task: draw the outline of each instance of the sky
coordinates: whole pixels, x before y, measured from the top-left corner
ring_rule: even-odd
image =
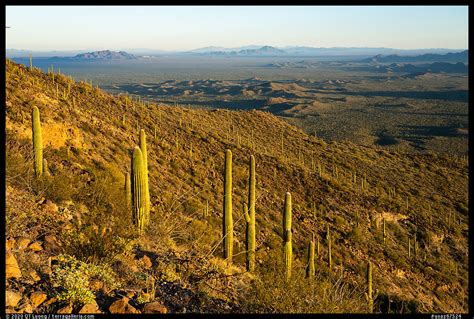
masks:
[[[188,50],[209,46],[236,47],[250,45],[331,47],[381,47],[403,49],[418,49],[435,48],[468,49],[468,6],[420,6],[416,7],[372,6],[365,7],[325,6],[188,6],[181,7],[175,6],[6,6],[6,25],[12,27],[6,30],[6,48],[29,50],[70,50],[135,49],[142,48],[173,51]]]

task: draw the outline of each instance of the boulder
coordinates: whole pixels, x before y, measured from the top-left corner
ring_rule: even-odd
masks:
[[[21,271],[19,267],[15,257],[14,257],[13,253],[7,251],[6,254],[6,279],[13,278],[19,278],[22,276]]]
[[[5,302],[5,306],[7,307],[11,307],[13,308],[17,306],[22,297],[20,293],[10,290],[6,290],[5,298],[6,296]]]
[[[163,313],[163,314],[167,313],[167,308],[158,301],[154,301],[146,304],[145,305],[142,310],[142,313]]]
[[[101,312],[96,302],[94,300],[93,302],[87,303],[79,310],[79,314],[94,314],[101,313]]]
[[[152,267],[152,263],[149,257],[145,255],[140,259],[140,264],[146,269],[150,269]]]
[[[31,243],[28,247],[28,249],[33,251],[35,252],[42,251],[43,249],[40,243],[38,242],[35,242]]]
[[[14,238],[10,238],[6,240],[6,249],[7,251],[10,250],[14,249],[16,241]]]
[[[32,279],[32,280],[36,282],[41,280],[40,276],[38,275],[36,271],[32,270],[29,274]]]
[[[20,249],[26,249],[31,242],[31,240],[25,237],[20,237],[16,239],[17,244],[17,248]]]
[[[47,250],[55,251],[59,249],[61,245],[58,241],[56,237],[53,235],[46,235],[44,238],[44,248]]]
[[[124,297],[121,299],[117,300],[110,305],[108,309],[112,314],[129,313],[139,313],[138,310],[129,304],[129,298]]]
[[[67,305],[64,307],[60,308],[57,312],[57,314],[71,314],[73,310],[72,306],[71,305]]]
[[[29,314],[33,313],[33,309],[32,305],[28,302],[26,302],[18,306],[18,313],[31,313]]]
[[[43,292],[38,291],[40,292],[35,292],[31,294],[30,299],[34,307],[38,307],[40,305],[47,299],[47,295]]]

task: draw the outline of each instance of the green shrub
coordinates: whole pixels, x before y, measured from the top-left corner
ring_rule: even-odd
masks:
[[[80,261],[73,257],[68,255],[58,255],[57,264],[52,267],[51,281],[56,290],[56,296],[59,301],[63,301],[74,306],[79,306],[82,304],[94,301],[95,297],[93,290],[91,286],[91,281],[95,279],[100,281],[110,289],[115,289],[120,286],[114,276],[114,274],[110,267],[105,265],[96,265],[87,263]]]

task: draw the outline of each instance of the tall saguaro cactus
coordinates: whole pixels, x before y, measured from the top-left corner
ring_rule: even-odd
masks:
[[[373,308],[372,283],[372,265],[370,261],[368,262],[367,271],[367,281],[368,291],[366,294],[366,298],[368,302],[368,312],[371,313],[373,312]]]
[[[150,199],[148,181],[148,169],[147,154],[146,137],[145,132],[142,128],[140,131],[139,142],[143,158],[143,162],[145,181],[146,189],[145,187],[146,195],[145,193],[146,199],[146,209],[145,220],[145,224],[149,224],[150,204]]]
[[[136,146],[133,153],[132,162],[132,177],[131,181],[132,183],[131,187],[132,195],[132,215],[134,224],[137,226],[139,235],[143,233],[145,227],[146,213],[147,206],[146,205],[147,194],[146,189],[147,186],[146,181],[146,170],[145,172],[143,157],[142,152],[138,146]]]
[[[292,219],[292,207],[291,194],[287,191],[285,198],[285,206],[283,220],[283,236],[284,252],[284,256],[286,272],[286,279],[289,280],[291,276],[292,264],[292,231],[291,227]]]
[[[256,246],[255,241],[256,232],[255,225],[255,199],[256,182],[255,163],[255,159],[253,155],[250,156],[249,171],[249,190],[248,199],[249,219],[247,231],[247,238],[248,236],[247,245],[247,271],[253,271],[255,267],[255,250]]]
[[[35,105],[32,112],[32,134],[33,138],[34,158],[34,163],[35,173],[36,177],[41,177],[43,173],[43,148],[42,137],[40,117],[40,113],[38,108]]]
[[[232,263],[233,247],[233,232],[232,209],[232,152],[227,148],[225,155],[225,163],[224,186],[224,210],[223,214],[224,216],[223,220],[224,252],[224,258],[230,263]]]
[[[310,279],[314,279],[315,273],[315,244],[314,235],[313,233],[312,239],[309,244],[308,247],[308,257],[307,264],[306,277]]]

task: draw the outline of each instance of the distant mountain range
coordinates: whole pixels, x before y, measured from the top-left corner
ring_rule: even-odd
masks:
[[[450,52],[446,54],[425,54],[413,56],[409,56],[389,55],[385,56],[381,55],[377,55],[373,57],[360,60],[360,62],[366,62],[389,63],[412,62],[459,62],[468,63],[468,50],[463,50],[465,51],[452,53]]]
[[[300,47],[288,47],[280,48],[269,46],[250,46],[252,47],[238,48],[232,50],[216,47],[211,47],[179,53],[182,54],[193,54],[215,56],[277,56],[300,57],[323,56],[349,56],[353,55],[358,56],[368,56],[378,54],[393,55],[397,54],[403,56],[409,55],[432,54],[442,54],[455,52],[456,53],[462,50],[438,49],[420,49],[408,50],[385,48],[363,48],[341,47],[330,48]]]
[[[327,48],[319,47],[296,46],[278,47],[263,45],[250,45],[233,48],[229,48],[213,46],[184,51],[167,51],[151,49],[123,49],[119,52],[130,54],[133,53],[135,57],[146,56],[161,56],[165,55],[188,56],[200,56],[249,57],[253,56],[258,57],[288,57],[347,56],[358,56],[366,58],[373,56],[371,59],[384,59],[409,56],[424,55],[428,56],[433,55],[447,55],[442,61],[451,62],[465,62],[450,57],[449,53],[454,54],[461,53],[467,55],[467,50],[443,49],[413,49],[407,50],[403,49],[383,48],[340,47]],[[26,50],[6,49],[6,56],[10,58],[27,58],[30,54],[34,57],[75,57],[78,55],[85,54],[84,59],[106,59],[108,55],[113,59],[118,58],[107,54],[100,54],[96,57],[87,58],[87,53],[93,53],[86,50],[52,51],[32,51]],[[102,50],[93,52],[118,52],[116,51]],[[388,62],[403,62],[401,61],[391,60]],[[128,59],[125,55],[119,59]],[[434,62],[438,60],[427,60]]]
[[[42,57],[35,57],[35,60],[49,60],[57,62],[68,62],[93,61],[116,60],[134,60],[139,59],[135,55],[122,51],[100,50],[102,51],[96,51],[77,54],[73,56],[64,56]],[[21,62],[21,61],[29,58],[21,56],[21,57],[11,58],[15,61]]]
[[[129,60],[133,59],[137,59],[137,57],[124,51],[119,51],[101,50],[103,51],[98,51],[90,52],[79,54],[69,59],[80,60],[120,60],[125,59]]]
[[[236,51],[215,51],[201,52],[197,54],[204,55],[208,55],[241,56],[282,56],[287,55],[287,52],[283,50],[270,46],[264,46],[257,48],[249,48]],[[191,52],[194,53],[196,52]]]

